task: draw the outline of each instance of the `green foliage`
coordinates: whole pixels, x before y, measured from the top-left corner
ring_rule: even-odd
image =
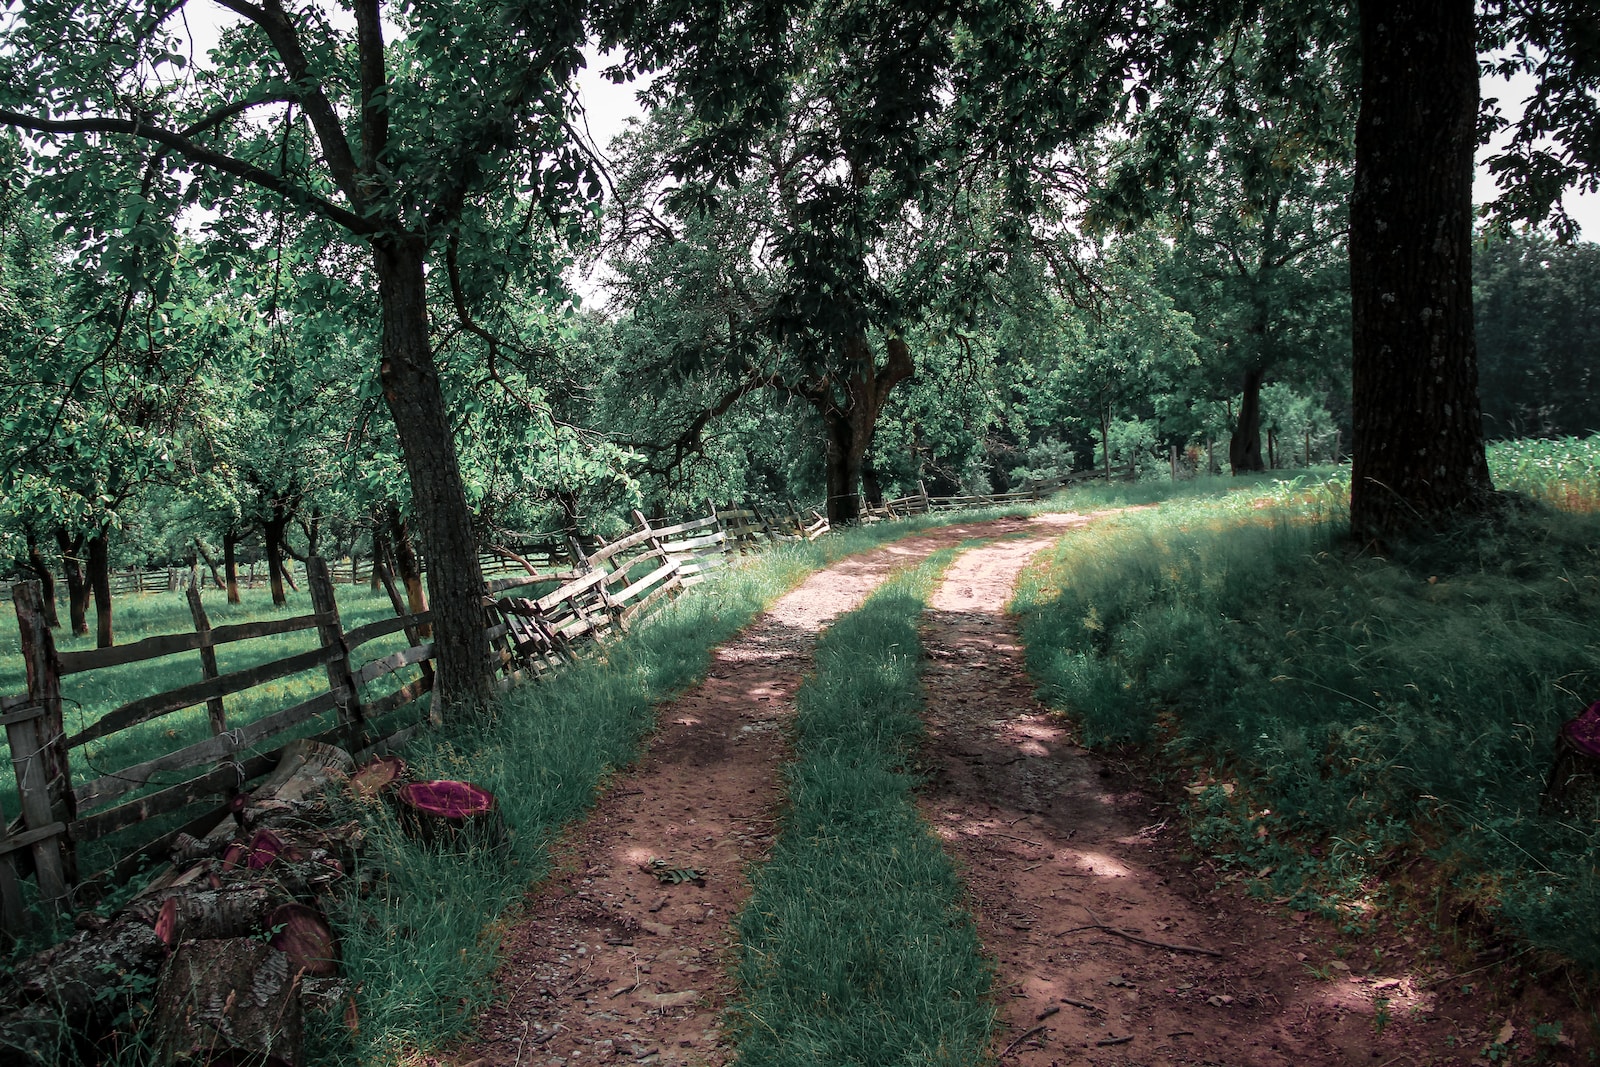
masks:
[[[1474,316],[1486,434],[1491,438],[1588,434],[1600,427],[1593,405],[1595,385],[1600,378],[1600,246],[1591,241],[1560,245],[1537,233],[1503,234],[1492,228],[1481,234],[1474,248]]]
[[[1247,493],[1101,524],[1060,542],[1049,559],[1027,574],[1018,594],[1032,669],[1095,745],[1149,744],[1196,781],[1193,833],[1207,851],[1252,869],[1273,868],[1272,885],[1282,895],[1324,893],[1358,905],[1399,856],[1431,848],[1467,893],[1534,942],[1600,967],[1600,941],[1588,936],[1600,917],[1595,828],[1542,816],[1539,797],[1557,727],[1600,691],[1600,660],[1591,621],[1600,605],[1600,561],[1593,515],[1535,511],[1381,557],[1351,557],[1338,509],[1263,507]],[[1237,790],[1205,785],[1215,776],[1234,780]]]
[[[833,624],[818,647],[818,674],[800,690],[795,728],[796,759],[788,771],[790,807],[769,861],[756,875],[754,891],[738,922],[740,1000],[733,1010],[740,1063],[759,1064],[971,1064],[988,1044],[994,1013],[986,998],[991,976],[962,903],[962,885],[914,804],[912,762],[921,735],[918,621],[927,592],[954,554],[948,550],[887,582],[862,608]]]
[[[1521,492],[1565,510],[1592,512],[1600,509],[1600,435],[1584,439],[1530,440],[1524,439],[1496,442],[1489,446],[1487,453],[1491,474],[1498,489]]]

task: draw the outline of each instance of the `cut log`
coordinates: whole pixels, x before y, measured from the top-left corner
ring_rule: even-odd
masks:
[[[184,942],[169,961],[157,989],[155,1009],[149,1025],[162,1063],[217,1066],[246,1063],[266,1067],[298,1067],[302,1060],[302,1017],[297,973],[284,953],[252,937]]]
[[[76,934],[65,941],[19,963],[0,998],[6,1006],[0,1016],[0,1063],[52,1064],[68,1058],[69,1043],[91,1046],[108,1032],[117,1013],[127,1008],[124,998],[106,995],[109,975],[154,974],[167,948],[149,925],[136,921],[124,921]]]
[[[482,847],[496,847],[504,843],[506,836],[496,799],[490,791],[471,783],[447,780],[401,785],[392,793],[399,821],[403,829],[417,840],[429,843],[460,844]]]
[[[404,760],[395,755],[381,755],[373,758],[359,768],[349,777],[348,790],[353,799],[359,800],[378,796],[382,791],[403,781],[408,769]]]
[[[308,905],[290,902],[274,909],[266,922],[272,932],[269,944],[287,956],[293,969],[313,977],[325,978],[337,975],[340,967],[340,956],[337,938],[330,924],[320,911]]]
[[[178,888],[156,897],[143,898],[130,905],[123,914],[127,918],[151,924],[165,945],[174,947],[186,940],[229,938],[261,933],[269,928],[269,915],[275,904],[284,901],[284,895],[268,883],[250,882],[213,889]]]

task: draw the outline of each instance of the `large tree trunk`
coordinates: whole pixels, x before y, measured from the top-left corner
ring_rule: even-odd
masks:
[[[1361,26],[1362,82],[1350,224],[1350,251],[1353,321],[1353,465],[1351,491],[1352,534],[1362,541],[1432,526],[1454,514],[1486,506],[1492,488],[1486,463],[1478,393],[1471,281],[1472,190],[1478,82],[1472,0],[1363,0],[1358,5]]]
[[[90,595],[89,585],[84,570],[84,535],[69,535],[64,528],[56,528],[56,538],[62,561],[64,574],[68,588],[69,604],[69,621],[73,635],[84,636],[88,634],[87,614]]]
[[[269,516],[262,524],[263,537],[273,604],[278,607],[286,606],[287,601],[284,583],[284,538],[290,516],[282,504],[274,506]]]
[[[861,501],[859,489],[864,458],[871,445],[877,422],[889,393],[897,383],[912,376],[914,367],[908,348],[900,338],[890,338],[886,344],[887,360],[882,368],[877,367],[869,341],[863,332],[847,337],[844,346],[844,364],[849,369],[845,384],[849,405],[842,409],[834,406],[830,390],[822,414],[827,437],[825,460],[828,518],[832,524],[852,523],[859,518]]]
[[[1246,371],[1243,382],[1242,398],[1237,420],[1229,445],[1229,457],[1232,474],[1236,476],[1243,472],[1258,472],[1265,469],[1261,452],[1261,423],[1260,394],[1265,372],[1263,368],[1253,366]]]
[[[45,620],[48,627],[55,629],[61,627],[56,600],[56,585],[53,572],[41,553],[34,530],[30,529],[26,533],[26,540],[29,567],[40,582]]]
[[[240,538],[238,531],[230,528],[223,534],[224,566],[228,604],[237,604],[241,603],[238,578],[237,555],[236,551]]]
[[[93,596],[96,618],[96,643],[98,648],[109,648],[114,644],[113,612],[110,581],[108,531],[102,527],[88,542],[88,577]]]
[[[386,237],[372,242],[383,320],[380,380],[401,444],[412,489],[412,509],[419,522],[428,562],[427,581],[433,616],[433,642],[436,656],[435,707],[470,711],[487,705],[491,695],[487,642],[482,613],[483,581],[451,425],[430,346],[423,243],[416,238]]]

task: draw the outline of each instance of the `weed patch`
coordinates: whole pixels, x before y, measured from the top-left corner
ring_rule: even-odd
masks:
[[[740,948],[737,975],[744,995],[732,1013],[741,1063],[756,1065],[806,1064],[970,1064],[978,1061],[989,1039],[994,1013],[986,998],[990,980],[955,872],[914,805],[912,759],[921,735],[920,644],[915,625],[932,582],[954,555],[948,550],[891,580],[862,607],[830,628],[819,647],[817,674],[799,691],[794,761],[789,770],[789,809],[769,863],[756,876],[753,896],[739,919]]]

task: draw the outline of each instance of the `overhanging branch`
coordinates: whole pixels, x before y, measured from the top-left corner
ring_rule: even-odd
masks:
[[[331,202],[276,174],[226,154],[207,148],[180,134],[139,120],[98,116],[58,120],[0,109],[0,123],[39,133],[97,133],[143,139],[177,153],[192,162],[236,177],[302,205],[357,235],[367,236],[381,232],[378,224]]]

